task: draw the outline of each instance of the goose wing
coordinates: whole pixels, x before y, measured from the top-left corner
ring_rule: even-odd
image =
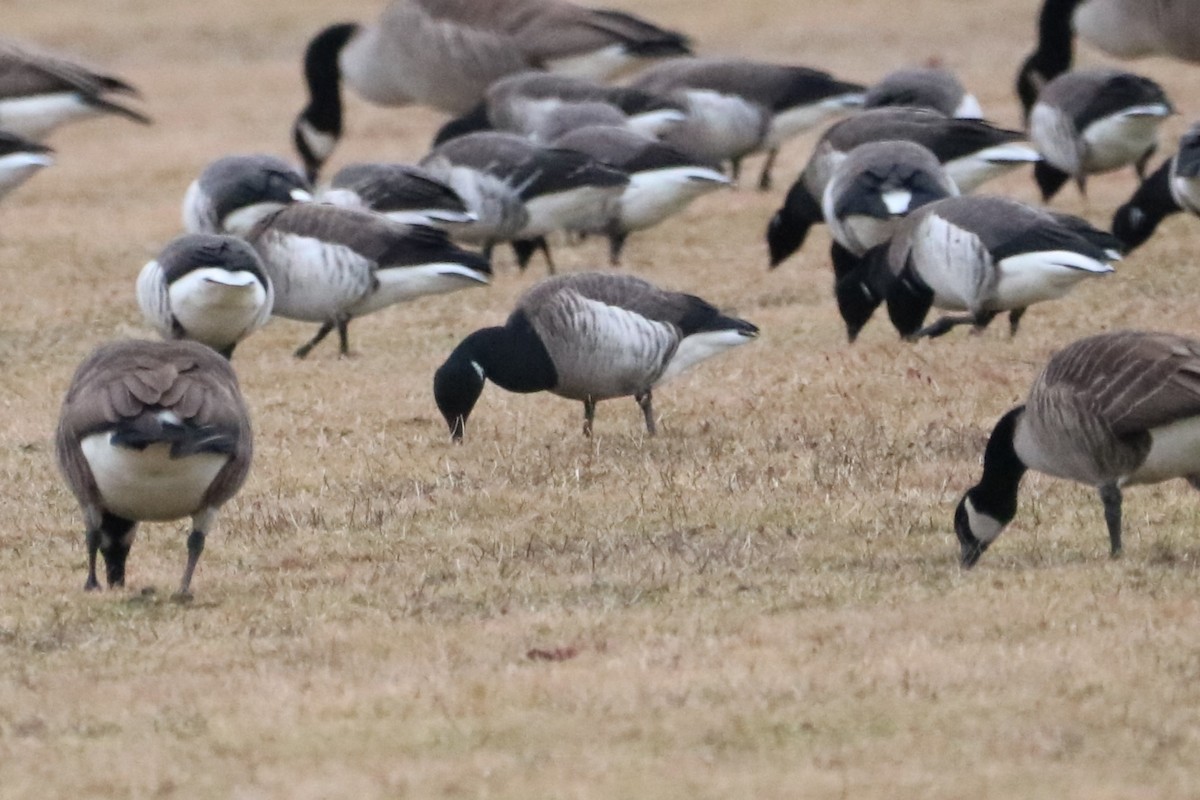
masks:
[[[6,38],[0,38],[0,99],[19,98],[53,93],[76,92],[88,103],[98,108],[125,116],[138,122],[147,123],[151,120],[145,115],[104,98],[104,94],[115,93],[135,96],[139,93],[133,86],[118,78],[92,69],[77,62]]]

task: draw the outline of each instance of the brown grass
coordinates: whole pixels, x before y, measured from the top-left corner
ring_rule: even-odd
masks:
[[[84,54],[138,83],[158,124],[145,130],[114,119],[79,125],[54,137],[61,161],[0,207],[0,381],[3,518],[0,533],[0,792],[4,798],[96,797],[387,798],[1193,797],[1200,778],[1200,616],[1196,498],[1178,483],[1128,493],[1126,558],[1110,562],[1099,504],[1088,489],[1034,476],[1027,481],[1016,523],[972,574],[958,571],[949,513],[975,474],[986,433],[1056,347],[1089,332],[1130,325],[1200,333],[1195,314],[1196,219],[1176,218],[1113,277],[1030,313],[1015,342],[997,331],[904,346],[879,319],[848,349],[833,305],[823,231],[793,261],[768,274],[761,231],[783,194],[743,191],[705,198],[683,217],[630,242],[630,269],[666,285],[696,291],[760,324],[762,340],[659,391],[663,436],[647,441],[632,400],[601,404],[595,440],[582,439],[578,403],[487,389],[464,447],[451,447],[430,396],[431,372],[466,331],[502,319],[516,296],[541,274],[518,275],[504,260],[494,287],[390,309],[352,326],[359,358],[340,362],[328,345],[300,364],[289,355],[312,328],[281,320],[243,346],[235,360],[256,420],[258,455],[248,486],[227,509],[200,565],[191,607],[165,601],[183,569],[183,526],[146,526],[131,558],[129,591],[85,595],[81,522],[52,465],[50,433],[69,374],[85,352],[112,336],[144,335],[131,293],[135,271],[177,231],[181,193],[203,164],[228,151],[288,151],[287,128],[302,100],[296,59],[309,33],[336,18],[371,18],[379,2],[187,3],[8,0],[5,32]],[[1010,77],[1029,44],[1037,2],[624,0],[618,4],[691,31],[703,49],[807,62],[862,81],[934,56],[960,72],[998,122],[1017,122]],[[418,158],[439,118],[426,110],[378,110],[354,101],[340,158]],[[1103,223],[1134,186],[1128,173],[1095,179],[1087,206],[1070,190],[1057,205]],[[1200,104],[1195,69],[1156,60],[1138,66],[1165,83],[1185,115],[1168,126],[1173,138]],[[600,242],[559,252],[570,270],[601,263]],[[785,186],[805,159],[812,136],[787,149],[778,175]],[[1022,174],[998,188],[1033,200],[1032,180]]]

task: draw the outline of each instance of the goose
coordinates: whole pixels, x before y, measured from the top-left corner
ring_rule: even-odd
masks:
[[[370,103],[385,106],[427,104],[456,115],[468,111],[481,100],[487,87],[499,77],[532,69],[543,69],[595,80],[604,80],[639,59],[690,54],[687,37],[622,11],[586,8],[559,0],[491,0],[485,3],[465,0],[394,0],[374,25],[339,23],[320,31],[307,46],[303,65],[310,100],[293,124],[293,140],[312,181],[330,155],[342,133],[342,82]]]
[[[463,200],[454,190],[419,167],[396,163],[354,163],[342,168],[333,177],[328,187],[319,194],[319,201],[377,212],[397,222],[428,225],[439,227],[471,223],[476,217],[467,209]]]
[[[984,182],[1025,164],[1037,162],[1041,158],[1033,148],[1021,143],[1026,137],[1024,133],[999,128],[979,120],[949,118],[928,109],[908,108],[881,108],[864,111],[834,124],[822,135],[801,174],[789,191],[783,205],[772,217],[767,232],[771,268],[776,267],[801,247],[811,226],[823,221],[821,199],[833,169],[853,148],[866,142],[886,140],[904,140],[923,145],[935,154],[960,192],[969,193]]]
[[[197,342],[128,340],[102,344],[81,362],[65,395],[56,435],[56,460],[71,492],[79,502],[85,524],[88,559],[86,590],[97,590],[96,553],[103,554],[109,588],[125,586],[127,559],[139,522],[168,521],[191,516],[192,530],[187,539],[187,562],[177,596],[189,599],[192,577],[219,508],[236,494],[247,476],[253,451],[249,416],[230,362]]]
[[[482,130],[497,130],[520,134],[541,142],[552,141],[562,124],[554,118],[562,110],[585,104],[595,111],[594,104],[606,105],[609,114],[620,114],[624,124],[641,133],[656,137],[685,119],[686,104],[682,101],[632,87],[607,85],[567,75],[528,70],[501,78],[488,87],[483,100],[467,113],[446,123],[435,136],[434,146],[461,135]]]
[[[324,204],[303,203],[285,206],[260,221],[247,238],[256,250],[274,289],[273,314],[291,319],[322,323],[315,336],[295,351],[296,358],[303,358],[334,329],[338,331],[341,357],[349,356],[348,325],[352,319],[419,297],[489,284],[491,270],[485,258],[454,246],[442,230],[428,226],[399,224],[375,213]]]
[[[1165,55],[1191,62],[1200,62],[1200,0],[1045,0],[1039,16],[1037,47],[1022,63],[1018,76],[1017,92],[1027,117],[1044,85],[1072,67],[1073,39],[1075,32],[1108,54],[1125,59],[1151,55]]]
[[[0,198],[4,197],[42,169],[54,163],[53,150],[48,146],[34,142],[0,129]]]
[[[758,337],[758,328],[748,321],[724,315],[709,303],[693,295],[664,290],[637,277],[607,273],[578,273],[546,279],[525,292],[503,326],[479,329],[462,340],[434,375],[434,397],[455,441],[462,441],[467,421],[488,379],[508,391],[524,393],[546,391],[584,403],[584,434],[590,437],[597,401],[632,395],[642,410],[648,435],[656,435],[651,390],[702,360]]]
[[[229,234],[244,237],[264,217],[288,204],[312,200],[311,186],[305,176],[286,160],[270,155],[254,154],[225,156],[209,163],[189,186],[184,197],[182,211],[184,229],[190,233],[206,233]]]
[[[478,220],[455,234],[462,241],[480,244],[488,257],[496,242],[513,241],[520,267],[524,269],[536,248],[542,249],[553,271],[545,235],[555,230],[588,230],[605,218],[606,209],[619,196],[629,182],[628,174],[600,163],[581,152],[536,144],[518,135],[487,130],[456,137],[434,148],[419,164],[458,193]]]
[[[937,200],[958,194],[958,190],[932,152],[917,143],[896,140],[864,143],[855,148],[834,168],[823,194],[822,211],[832,237],[831,257],[837,280],[852,270],[867,251],[890,240],[901,219],[915,209]]]
[[[273,288],[254,249],[241,238],[212,234],[185,234],[171,241],[158,256],[144,266],[137,280],[137,299],[145,320],[166,339],[187,339],[200,341],[229,359],[237,343],[269,321],[274,299]]]
[[[1024,403],[1006,412],[994,427],[984,451],[982,479],[965,493],[955,509],[954,522],[963,568],[973,567],[1015,516],[1021,479],[1028,469],[1096,487],[1103,506],[1112,557],[1122,551],[1122,489],[1127,486],[1160,482],[1181,476],[1195,487],[1200,486],[1200,341],[1166,332],[1116,331],[1077,340],[1052,356],[1033,384]]]
[[[697,197],[717,189],[731,186],[731,182],[715,164],[706,164],[656,140],[623,128],[607,126],[588,126],[564,135],[554,142],[555,146],[580,152],[629,175],[629,181],[620,195],[610,206],[602,223],[584,232],[605,234],[610,242],[610,265],[618,266],[624,244],[631,232],[648,228],[681,211]]]
[[[887,107],[914,107],[930,109],[949,117],[973,119],[982,119],[984,115],[978,100],[974,95],[969,93],[953,73],[946,69],[934,67],[915,67],[895,70],[870,87],[866,93],[863,104],[864,109]]]
[[[0,129],[30,140],[40,141],[61,124],[102,114],[114,114],[142,124],[150,124],[149,117],[114,100],[113,95],[137,96],[137,90],[127,82],[89,67],[69,57],[0,36]]]
[[[1140,178],[1144,178],[1145,164],[1156,149],[1158,128],[1174,110],[1161,87],[1152,80],[1129,72],[1100,68],[1063,73],[1045,85],[1029,116],[1029,139],[1044,157],[1035,166],[1035,176],[1044,201],[1049,201],[1070,177],[1074,177],[1081,193],[1085,193],[1087,176],[1134,164]]]
[[[861,106],[865,90],[863,86],[834,78],[828,73],[804,67],[729,58],[670,59],[650,66],[633,78],[632,86],[657,94],[682,96],[687,102],[687,118],[665,131],[663,141],[706,161],[731,162],[733,179],[738,180],[741,159],[749,153],[765,150],[768,156],[760,174],[759,187],[765,190],[771,187],[771,170],[782,143],[830,118]]]
[[[1008,198],[988,196],[959,196],[936,201],[914,211],[900,223],[892,239],[864,255],[858,268],[841,279],[836,287],[839,309],[852,342],[881,301],[887,299],[889,316],[899,333],[907,339],[941,336],[961,323],[983,328],[1001,311],[1010,311],[1010,331],[1014,336],[1027,306],[1063,296],[1081,280],[1111,274],[1113,262],[1119,260],[1119,242],[1110,234],[1095,228],[1081,218],[1047,211]],[[944,316],[926,328],[922,326],[930,307],[968,312],[960,316]]]
[[[1182,136],[1176,154],[1166,161],[1149,177],[1144,180],[1130,199],[1115,212],[1112,224],[1113,233],[1121,242],[1126,254],[1146,242],[1166,216],[1182,211],[1200,216],[1200,124],[1196,124]]]

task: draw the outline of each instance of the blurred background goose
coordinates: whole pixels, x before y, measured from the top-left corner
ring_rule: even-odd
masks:
[[[53,150],[48,146],[29,140],[0,129],[0,200],[42,169],[54,163]]]
[[[187,540],[187,560],[178,595],[189,598],[192,577],[219,508],[236,494],[248,474],[253,450],[249,415],[230,364],[210,348],[195,342],[129,340],[102,345],[85,359],[75,373],[63,403],[56,436],[56,454],[59,467],[82,510],[86,530],[88,572],[85,590],[97,589],[96,555],[103,554],[109,588],[124,586],[127,559],[139,521],[168,521],[190,516],[193,528]]]
[[[434,375],[434,397],[454,440],[459,440],[487,379],[508,391],[524,393],[546,391],[584,403],[584,435],[591,435],[597,401],[632,395],[642,409],[648,435],[656,434],[651,389],[702,360],[757,338],[758,328],[747,321],[721,314],[714,306],[696,296],[662,289],[634,276],[600,273],[580,273],[546,279],[524,294],[504,326],[479,329],[465,338]]]
[[[1064,73],[1047,84],[1039,95],[1029,117],[1029,138],[1044,158],[1035,165],[1035,177],[1044,200],[1050,200],[1069,178],[1074,178],[1081,192],[1085,193],[1087,176],[1134,164],[1140,178],[1144,178],[1145,165],[1157,147],[1157,133],[1162,123],[1174,110],[1161,87],[1149,78],[1118,70],[1099,68]]]
[[[639,59],[690,54],[687,37],[622,11],[586,8],[558,0],[490,0],[485,3],[466,0],[394,0],[374,25],[342,23],[324,29],[309,42],[303,64],[310,99],[293,124],[293,139],[312,181],[332,152],[342,132],[342,81],[370,103],[387,106],[423,104],[461,115],[480,102],[488,85],[503,76],[535,68],[603,81]]]
[[[0,129],[38,142],[60,125],[101,114],[114,114],[145,125],[151,121],[147,116],[114,100],[114,96],[138,96],[137,90],[125,81],[94,69],[72,58],[0,36]]]
[[[1017,92],[1027,117],[1043,86],[1072,67],[1075,33],[1104,51],[1119,58],[1133,58],[1151,55],[1165,55],[1191,62],[1200,61],[1200,0],[1044,0],[1038,22],[1038,39],[1036,48],[1023,63],[1017,78]]]
[[[254,249],[241,238],[210,234],[186,234],[171,241],[157,257],[144,266],[137,280],[137,301],[146,321],[165,338],[195,340],[211,347],[228,359],[240,341],[267,323],[271,314],[274,298],[273,288]]]
[[[865,109],[888,107],[912,107],[929,109],[950,117],[980,119],[984,116],[978,100],[974,95],[969,93],[953,73],[941,67],[913,67],[899,69],[889,73],[869,88],[865,95],[863,105]]]
[[[1120,240],[1125,252],[1129,252],[1145,243],[1165,217],[1183,210],[1193,215],[1200,215],[1200,125],[1194,125],[1181,138],[1177,152],[1141,183],[1130,199],[1115,212],[1112,225],[1113,234]]]
[[[411,165],[395,163],[356,163],[345,166],[335,174],[327,187],[319,193],[320,201],[348,207],[370,210],[383,215],[396,222],[422,224],[441,227],[472,222],[476,217],[467,208],[462,198],[450,187],[421,168]]]
[[[289,162],[271,155],[254,154],[225,156],[207,165],[187,189],[183,202],[182,214],[184,229],[191,233],[215,233],[236,235],[244,238],[261,219],[286,205],[312,199],[312,188],[305,176]]]
[[[1033,384],[1026,401],[1007,412],[995,426],[985,448],[982,479],[967,491],[955,510],[954,522],[963,567],[973,567],[1015,516],[1021,479],[1028,469],[1096,487],[1101,500],[1113,558],[1122,551],[1122,487],[1184,477],[1193,487],[1200,488],[1200,341],[1172,334],[1122,331],[1087,337],[1055,353]]]

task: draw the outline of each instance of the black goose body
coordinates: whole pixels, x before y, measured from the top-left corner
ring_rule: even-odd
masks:
[[[546,391],[585,403],[585,433],[590,434],[596,401],[615,397],[634,396],[642,407],[649,433],[656,431],[650,397],[652,388],[701,360],[757,337],[758,329],[749,322],[721,314],[715,307],[696,296],[663,290],[637,277],[606,273],[581,273],[547,279],[526,292],[504,326],[480,329],[463,340],[434,375],[434,397],[455,439],[460,439],[486,379],[513,392]]]

